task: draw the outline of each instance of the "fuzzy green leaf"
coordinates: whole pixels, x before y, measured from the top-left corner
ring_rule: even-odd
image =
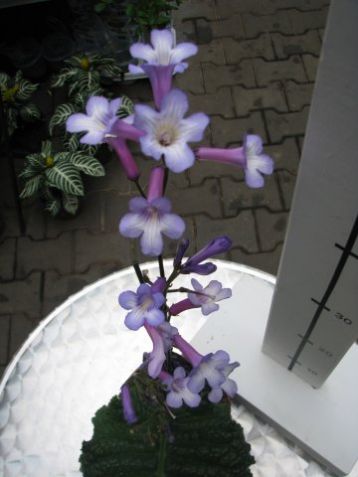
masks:
[[[75,106],[71,103],[65,103],[58,105],[53,115],[50,120],[49,125],[49,131],[50,135],[52,135],[54,127],[64,125],[64,124],[70,115],[74,113],[76,110]]]
[[[82,181],[80,173],[73,165],[67,162],[63,161],[56,161],[53,167],[46,169],[46,176],[51,185],[66,193],[80,196],[84,195],[84,190]]]
[[[133,404],[139,421],[133,425],[129,425],[124,421],[121,401],[117,396],[113,397],[109,404],[99,409],[93,419],[94,433],[91,441],[83,442],[80,463],[84,477],[252,477],[249,467],[255,462],[250,453],[250,446],[245,441],[241,426],[233,421],[230,414],[230,405],[227,401],[214,405],[204,399],[196,409],[184,408],[173,410],[176,418],[172,420],[162,404],[152,397],[160,394],[160,384],[156,381],[146,382],[137,378],[144,373],[138,372],[129,380]],[[144,386],[147,390],[146,394],[140,390]]]
[[[83,172],[88,175],[97,177],[105,175],[105,170],[101,163],[95,158],[84,154],[85,153],[78,152],[73,154],[69,154],[69,161],[79,170]]]
[[[73,215],[76,213],[79,205],[79,200],[77,196],[68,194],[63,194],[63,196],[62,200],[64,209],[69,213]]]
[[[38,119],[40,119],[41,115],[41,113],[39,109],[36,105],[32,103],[28,103],[28,104],[23,105],[20,110],[20,115],[23,120],[28,121],[32,121]]]
[[[41,175],[36,175],[28,180],[25,184],[23,189],[20,195],[20,198],[24,199],[25,198],[30,197],[37,193],[39,190],[42,184],[43,180],[43,176]]]

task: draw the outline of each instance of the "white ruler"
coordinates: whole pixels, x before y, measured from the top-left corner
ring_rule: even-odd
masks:
[[[358,2],[354,0],[333,0],[331,6],[309,118],[301,162],[279,274],[263,345],[263,351],[314,387],[320,387],[339,363],[358,337],[358,102]],[[358,371],[351,379],[358,386]]]

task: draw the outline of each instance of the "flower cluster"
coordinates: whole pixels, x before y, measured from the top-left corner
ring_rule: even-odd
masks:
[[[201,111],[188,116],[189,104],[187,95],[182,91],[173,87],[173,75],[184,72],[188,66],[184,60],[197,53],[197,46],[191,43],[174,44],[174,39],[169,29],[151,31],[151,44],[136,43],[131,46],[130,54],[141,63],[129,65],[132,73],[146,73],[151,84],[155,108],[142,104],[135,105],[134,114],[125,118],[118,118],[121,99],[108,100],[104,97],[94,96],[89,99],[86,106],[86,114],[76,113],[67,119],[68,132],[84,132],[80,142],[92,145],[105,143],[116,152],[127,177],[137,187],[139,195],[130,199],[128,212],[120,219],[119,230],[122,235],[131,239],[138,239],[142,254],[158,258],[160,276],[153,281],[141,271],[139,265],[133,265],[140,283],[137,289],[123,291],[119,296],[119,304],[126,312],[124,323],[131,330],[145,329],[151,339],[153,347],[145,356],[143,366],[150,377],[160,381],[167,407],[178,408],[184,404],[190,407],[197,407],[205,396],[212,403],[219,403],[225,395],[231,399],[237,391],[237,384],[229,377],[239,363],[230,361],[229,355],[223,350],[203,355],[193,348],[170,323],[171,316],[190,314],[193,308],[200,309],[204,317],[219,310],[218,302],[231,297],[231,291],[215,279],[203,284],[195,278],[191,279],[192,288],[173,288],[174,281],[182,275],[194,274],[205,277],[215,272],[217,267],[210,259],[228,251],[233,242],[225,235],[216,238],[188,258],[184,258],[189,248],[189,240],[181,238],[185,231],[185,221],[173,211],[170,199],[165,195],[169,173],[182,173],[197,163],[212,161],[239,167],[244,171],[246,184],[251,188],[263,187],[264,176],[273,173],[273,160],[263,153],[263,145],[260,137],[249,133],[243,138],[242,147],[225,149],[221,148],[201,147],[193,150],[190,144],[202,141],[210,118]],[[151,171],[146,191],[140,184],[140,169],[128,146],[127,141],[137,142],[143,154],[156,161]],[[171,272],[166,278],[162,257],[165,237],[179,241]],[[131,425],[137,421],[128,384],[123,384],[121,392],[125,420]],[[185,293],[187,298],[168,304],[168,298],[172,292]],[[179,363],[173,360],[173,349],[177,351],[181,356]]]

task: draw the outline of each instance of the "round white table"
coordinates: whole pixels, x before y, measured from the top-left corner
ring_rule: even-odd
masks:
[[[80,477],[79,458],[82,441],[90,439],[92,435],[91,419],[97,409],[108,402],[114,394],[118,393],[121,385],[141,362],[143,351],[151,351],[151,343],[144,330],[130,331],[123,324],[125,313],[118,305],[118,293],[127,289],[135,290],[138,284],[132,267],[115,273],[100,280],[72,296],[56,309],[34,330],[18,352],[6,370],[0,385],[0,477]],[[252,469],[253,477],[314,477],[329,476],[318,465],[303,458],[299,449],[291,447],[273,428],[259,420],[241,406],[233,409],[233,418],[242,425],[256,462]],[[223,261],[214,261],[218,266],[218,272],[209,277],[201,277],[200,282],[205,283],[214,278],[220,280],[224,286],[239,290],[241,285],[255,287],[255,295],[269,302],[271,298],[275,281],[273,276],[245,266]],[[220,320],[220,310],[206,318],[202,316],[200,310],[194,309],[180,317],[173,317],[172,323],[188,341],[200,334],[200,329],[212,320]],[[156,263],[148,263],[141,266],[152,274],[158,273]],[[180,286],[190,286],[190,276],[181,276]],[[183,298],[183,294],[172,294],[168,297],[173,301]],[[229,306],[230,299],[220,303],[222,311]],[[234,376],[240,387],[240,367]],[[165,267],[168,272],[171,267],[171,261],[165,261]],[[236,332],[233,324],[223,322],[223,326],[232,326],[232,333]],[[235,356],[231,359],[240,361],[240,349]],[[349,476],[358,477],[357,468]],[[219,346],[225,350],[225,342]]]

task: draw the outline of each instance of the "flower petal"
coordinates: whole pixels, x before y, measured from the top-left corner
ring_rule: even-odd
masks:
[[[189,107],[187,96],[185,93],[178,89],[172,89],[163,99],[160,113],[162,117],[170,118],[172,120],[182,120]]]
[[[119,301],[120,306],[125,309],[130,310],[136,307],[138,303],[137,298],[137,294],[132,291],[125,291],[120,294],[118,299]]]
[[[129,202],[129,210],[132,212],[138,213],[142,212],[148,207],[148,203],[146,199],[142,197],[133,197]]]
[[[159,220],[155,219],[151,219],[146,221],[145,227],[143,227],[143,234],[140,242],[142,253],[146,255],[154,256],[158,256],[162,253],[163,247],[163,240],[161,235],[160,224]]]
[[[145,314],[145,318],[147,322],[151,325],[156,327],[157,326],[161,324],[165,321],[165,317],[163,311],[162,311],[157,308],[152,308],[151,310],[147,310]]]
[[[208,395],[208,400],[213,403],[215,404],[220,402],[223,396],[223,392],[221,388],[220,387],[218,388],[213,388]]]
[[[173,373],[174,379],[180,379],[185,378],[186,374],[184,368],[179,366],[180,367],[176,367]]]
[[[245,169],[245,181],[248,187],[255,188],[260,188],[264,186],[264,179],[262,175],[255,169]]]
[[[253,156],[248,159],[247,166],[248,169],[255,169],[261,172],[261,173],[269,175],[272,174],[274,167],[274,162],[272,158],[267,155],[263,154],[262,154],[258,156]]]
[[[142,152],[144,154],[151,157],[156,160],[160,160],[162,155],[164,151],[164,147],[159,146],[158,143],[151,134],[149,134],[149,133],[139,139]]]
[[[184,62],[180,62],[182,63],[177,63],[174,68],[174,74],[179,73],[183,73],[188,67],[189,66],[188,63]]]
[[[166,148],[164,152],[165,160],[166,165],[171,171],[176,173],[180,173],[189,168],[194,164],[195,160],[195,156],[193,152],[186,143],[178,143]]]
[[[151,205],[159,210],[162,214],[169,213],[171,210],[171,203],[169,199],[165,197],[160,197],[155,199],[150,202]]]
[[[210,120],[206,114],[202,113],[196,113],[187,118],[182,120],[180,124],[180,129],[182,136],[181,136],[184,141],[189,142],[193,141],[195,142],[203,140],[204,131],[208,125]]]
[[[152,297],[156,308],[160,308],[165,302],[165,298],[163,294],[159,292],[155,293],[153,293]],[[153,292],[153,289],[152,290]]]
[[[261,154],[263,149],[262,140],[259,135],[249,134],[245,136],[244,143],[245,151],[247,156],[252,155],[257,155]]]
[[[110,101],[109,104],[109,108],[110,114],[111,112],[114,116],[118,113],[117,112],[121,106],[122,102],[122,98],[117,98],[115,99]]]
[[[130,48],[130,53],[133,58],[136,58],[144,60],[150,62],[154,62],[156,59],[156,55],[154,50],[150,45],[142,43],[134,43]]]
[[[91,116],[102,117],[105,115],[109,113],[109,102],[105,97],[101,96],[91,96],[87,102],[86,105],[86,111],[87,115]]]
[[[221,386],[221,387],[229,397],[234,397],[237,392],[237,385],[235,381],[231,379],[227,379]]]
[[[198,48],[194,43],[184,42],[179,44],[172,50],[171,55],[171,63],[179,63],[183,60],[189,57],[194,55],[198,53]]]
[[[197,291],[202,292],[203,290],[203,286],[194,278],[192,278],[191,281],[191,283],[195,291]]]
[[[144,70],[139,66],[133,64],[129,64],[128,67],[129,72],[133,74],[144,74]]]
[[[135,126],[142,130],[146,132],[153,132],[156,124],[159,118],[159,113],[152,108],[146,105],[139,104],[135,106],[135,123],[134,121]]]
[[[179,216],[175,214],[167,213],[161,217],[160,223],[161,227],[161,232],[171,239],[177,239],[181,237],[185,230],[185,223],[183,219]]]
[[[91,131],[90,131],[86,134],[80,139],[80,143],[85,144],[92,145],[96,145],[103,142],[104,140],[104,132],[98,131],[93,131],[95,130]]]
[[[156,56],[156,61],[160,64],[165,65],[169,64],[173,43],[173,37],[172,32],[166,29],[161,30],[151,30],[151,42],[154,48]]]
[[[192,393],[189,389],[184,389],[182,393],[182,397],[185,403],[186,404],[190,407],[193,408],[198,407],[201,401],[201,398],[199,394]]]
[[[219,309],[219,305],[218,305],[214,302],[210,301],[210,302],[202,304],[201,309],[204,316],[206,316],[218,310]]]
[[[190,391],[194,393],[198,393],[204,388],[205,384],[205,378],[199,370],[195,370],[195,373],[192,374],[189,379],[188,384],[187,386]]]
[[[129,238],[138,238],[142,234],[145,227],[146,222],[144,217],[140,214],[134,213],[128,213],[123,216],[120,222],[119,226],[119,230],[122,235]]]
[[[183,402],[183,400],[180,394],[175,392],[169,392],[166,397],[166,402],[169,407],[175,408],[179,408],[182,406]]]
[[[224,288],[218,292],[216,296],[216,301],[218,301],[229,298],[232,296],[232,290],[229,288]]]
[[[222,283],[217,280],[211,280],[209,284],[205,287],[205,292],[209,294],[210,295],[215,296],[219,293],[222,288]]]
[[[127,314],[124,321],[126,326],[130,329],[135,331],[139,329],[144,323],[144,318],[143,313],[141,313],[140,309],[134,309],[134,310]]]
[[[66,123],[66,127],[67,131],[72,133],[91,130],[95,128],[95,125],[93,119],[82,113],[75,113],[77,114],[73,114],[67,119]]]

